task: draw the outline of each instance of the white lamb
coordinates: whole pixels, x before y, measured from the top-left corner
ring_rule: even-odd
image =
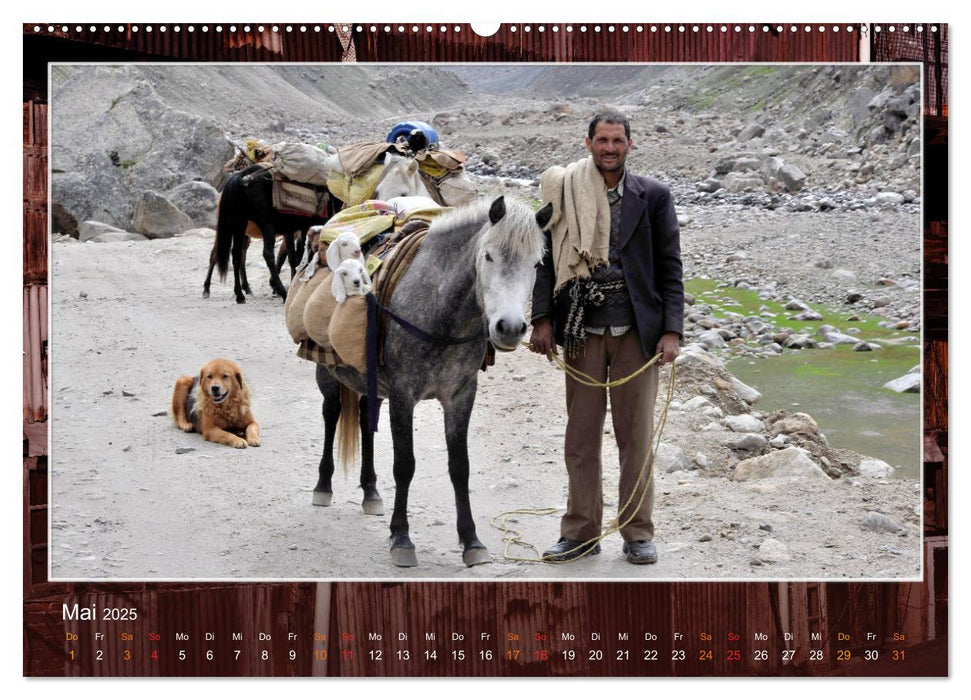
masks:
[[[345,259],[360,259],[362,255],[359,238],[354,234],[350,233],[343,233],[327,246],[326,257],[327,267],[334,271]],[[319,252],[315,252],[313,256],[307,264],[300,269],[300,279],[311,279],[320,265]],[[323,227],[311,227],[311,236],[315,233],[319,238],[320,232],[313,229]]]
[[[352,258],[343,261],[334,272],[331,291],[338,304],[343,303],[349,296],[363,296],[372,291],[372,282],[364,266],[359,260]]]
[[[336,270],[343,262],[349,259],[360,259],[362,254],[359,237],[352,233],[342,233],[336,237],[334,241],[329,244],[326,253],[327,266],[332,270]]]

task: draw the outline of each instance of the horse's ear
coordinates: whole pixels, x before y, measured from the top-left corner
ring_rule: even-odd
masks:
[[[552,203],[547,203],[546,205],[537,211],[535,217],[537,223],[541,229],[545,230],[551,219],[553,214],[553,207]]]
[[[409,162],[408,166],[407,171],[409,175],[414,175],[418,171],[419,165],[418,161],[413,159]]]
[[[496,224],[505,216],[506,210],[503,196],[499,196],[491,204],[489,212],[489,218],[492,225]]]

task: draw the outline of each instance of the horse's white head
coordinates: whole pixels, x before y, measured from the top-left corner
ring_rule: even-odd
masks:
[[[422,196],[429,197],[430,193],[420,175],[418,162],[414,159],[387,153],[384,160],[385,169],[374,193],[374,198],[383,201],[402,196]]]
[[[535,213],[526,205],[514,202],[507,208],[504,198],[501,196],[491,203],[486,229],[479,237],[476,256],[477,292],[488,321],[489,339],[498,350],[513,351],[526,334],[527,324],[525,314],[535,281],[536,267],[542,258],[545,242],[543,231],[552,216],[552,205],[547,205]]]
[[[352,258],[342,262],[334,271],[331,290],[337,303],[342,303],[350,296],[364,295],[370,292],[372,288],[372,282],[364,266],[359,260]]]
[[[358,236],[352,233],[342,233],[332,242],[327,246],[326,257],[327,265],[331,270],[335,270],[345,261],[351,259],[360,259],[362,255],[360,243]]]

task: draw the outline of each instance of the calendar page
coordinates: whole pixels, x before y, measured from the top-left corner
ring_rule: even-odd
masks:
[[[943,24],[508,23],[499,25],[371,23],[24,24],[24,676],[316,676],[337,677],[946,676],[948,672],[947,194],[948,28]]]

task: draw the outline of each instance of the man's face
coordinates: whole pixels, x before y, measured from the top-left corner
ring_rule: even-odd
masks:
[[[623,171],[628,151],[632,145],[632,141],[626,137],[624,125],[601,122],[596,125],[593,138],[587,137],[585,141],[587,148],[591,153],[595,164],[601,172],[619,173]]]

